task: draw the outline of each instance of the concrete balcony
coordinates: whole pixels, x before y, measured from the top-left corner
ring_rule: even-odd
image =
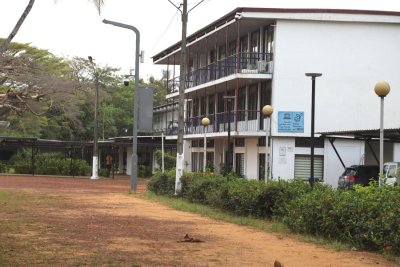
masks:
[[[259,75],[272,74],[273,68],[272,53],[239,53],[239,56],[235,55],[226,58],[189,72],[186,76],[185,90],[215,81],[221,80],[234,74],[244,74]],[[179,76],[168,80],[168,94],[174,94],[179,92],[180,80]]]

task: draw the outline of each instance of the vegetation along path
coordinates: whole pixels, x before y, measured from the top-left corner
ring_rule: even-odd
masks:
[[[285,266],[395,266],[395,263],[387,261],[381,256],[373,253],[353,251],[335,251],[278,234],[265,232],[248,227],[217,221],[194,214],[175,210],[160,204],[141,198],[140,193],[145,190],[144,180],[139,182],[139,195],[129,194],[129,178],[124,178],[92,180],[79,178],[62,178],[22,176],[0,176],[0,266],[78,266],[83,265],[100,266],[273,266],[276,259]]]

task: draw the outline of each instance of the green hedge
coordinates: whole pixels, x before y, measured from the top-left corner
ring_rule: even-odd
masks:
[[[91,172],[91,168],[87,162],[80,159],[76,159],[72,160],[66,157],[61,153],[39,153],[35,155],[34,162],[34,170],[35,174],[50,175],[62,175],[67,176],[71,175],[82,176],[88,176]],[[13,167],[15,169],[15,173],[22,174],[32,174],[31,156],[25,151],[23,151],[19,154],[14,155],[10,161],[14,165],[9,165],[9,167]]]
[[[400,255],[400,200],[400,188],[387,186],[379,187],[375,184],[367,187],[357,187],[353,190],[337,190],[325,185],[317,183],[311,188],[308,183],[300,180],[262,182],[237,178],[229,175],[225,177],[206,173],[183,174],[181,181],[182,187],[180,196],[192,202],[213,206],[242,215],[250,215],[263,218],[264,217],[274,218],[283,222],[295,232],[314,235],[348,243],[358,248],[380,251],[390,248],[390,253]],[[159,194],[174,195],[175,171],[153,175],[148,184],[149,190]]]
[[[166,195],[170,195],[170,196],[174,195],[175,189],[175,171],[176,170],[172,169],[171,170],[164,172],[166,173],[159,172],[155,173],[149,180],[147,184],[147,188],[151,191],[157,194]]]

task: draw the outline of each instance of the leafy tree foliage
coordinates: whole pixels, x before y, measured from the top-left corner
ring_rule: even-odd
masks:
[[[0,58],[0,120],[10,121],[10,127],[2,130],[1,136],[25,136],[64,140],[93,140],[93,131],[95,95],[95,75],[98,74],[99,80],[99,139],[112,137],[132,135],[133,115],[134,82],[124,87],[122,76],[117,74],[119,70],[108,66],[93,65],[86,59],[76,57],[71,59],[57,57],[45,50],[39,49],[27,44],[11,43],[10,48]],[[154,90],[154,106],[161,105],[165,102],[166,86],[167,80],[165,74],[162,79],[158,80],[152,77],[146,82],[140,80],[140,86],[151,86]]]

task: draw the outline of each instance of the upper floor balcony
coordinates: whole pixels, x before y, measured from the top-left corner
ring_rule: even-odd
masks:
[[[201,120],[206,116],[199,116],[186,118],[184,124],[184,134],[187,135],[203,134],[204,132],[212,134],[227,133],[227,131],[253,134],[256,132],[265,132],[265,118],[261,111],[253,110],[234,110],[207,115],[210,121],[209,125],[205,127],[201,124]],[[177,135],[178,129],[178,120],[168,121],[166,135]]]
[[[254,74],[258,75],[271,74],[273,69],[272,53],[249,53],[240,53],[217,61],[206,66],[188,72],[185,77],[186,84],[184,89],[188,89],[221,79],[236,74]],[[168,84],[167,93],[170,94],[178,93],[180,85],[180,76],[168,80]]]

